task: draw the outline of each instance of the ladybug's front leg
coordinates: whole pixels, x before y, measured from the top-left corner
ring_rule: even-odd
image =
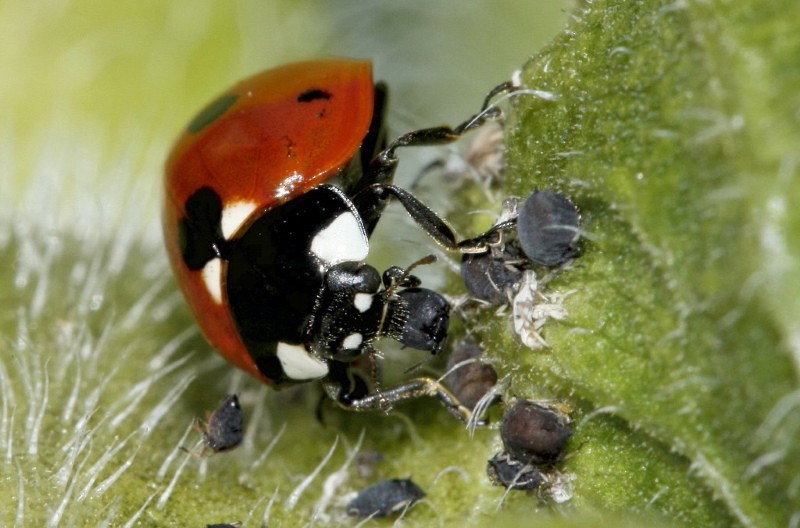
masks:
[[[513,228],[516,224],[516,219],[509,220],[494,226],[485,232],[473,238],[460,241],[451,226],[431,209],[408,191],[391,184],[374,184],[355,195],[353,201],[366,225],[374,225],[372,218],[382,210],[389,199],[394,198],[403,206],[415,222],[436,242],[448,250],[463,253],[484,253],[493,245],[499,243],[503,232]]]
[[[488,108],[493,98],[503,93],[512,92],[520,87],[512,82],[504,82],[492,89],[486,96],[479,112],[455,127],[444,126],[434,127],[412,131],[402,135],[395,139],[372,160],[367,170],[371,176],[370,180],[377,183],[390,182],[397,166],[398,159],[395,151],[400,147],[444,145],[457,140],[465,133],[481,126],[488,121],[496,119],[501,115],[501,111],[496,107]]]
[[[392,197],[397,199],[421,227],[435,240],[447,249],[464,253],[482,253],[500,231],[514,226],[512,221],[509,225],[497,226],[488,232],[472,239],[459,242],[452,229],[430,209],[407,192],[391,184],[399,160],[396,153],[397,148],[405,147],[444,145],[457,140],[465,133],[481,126],[488,121],[497,119],[501,114],[500,108],[489,106],[492,100],[498,95],[516,90],[520,87],[512,82],[505,82],[492,89],[487,95],[479,112],[455,127],[443,126],[427,128],[408,132],[395,139],[379,152],[368,164],[364,164],[365,174],[358,186],[353,189],[355,195],[353,200],[359,212],[368,234],[372,233],[387,202]],[[375,142],[368,136],[366,144],[371,147]]]

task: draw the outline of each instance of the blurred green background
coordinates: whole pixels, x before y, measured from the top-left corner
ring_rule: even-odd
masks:
[[[325,55],[368,57],[374,59],[376,78],[387,80],[391,88],[391,130],[459,120],[471,112],[489,88],[505,79],[552,36],[565,21],[571,2],[518,0],[460,2],[456,0],[434,2],[416,1],[213,1],[201,0],[104,2],[97,0],[55,0],[37,1],[3,0],[0,4],[0,132],[4,137],[4,186],[17,198],[32,177],[31,172],[50,148],[97,156],[100,167],[116,156],[133,164],[130,171],[112,174],[118,187],[128,180],[146,179],[145,190],[159,182],[160,164],[179,128],[211,97],[241,77],[284,62]],[[112,177],[97,170],[96,178]],[[146,207],[155,195],[148,195]]]

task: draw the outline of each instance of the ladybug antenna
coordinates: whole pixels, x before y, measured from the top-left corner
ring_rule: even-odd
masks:
[[[418,286],[420,282],[417,278],[412,276],[411,272],[418,266],[431,264],[437,261],[436,255],[430,254],[416,261],[404,269],[395,266],[388,269],[384,272],[383,277],[384,285],[385,289],[384,294],[385,298],[391,297],[399,287],[409,287]]]
[[[434,254],[430,254],[426,256],[421,258],[410,265],[406,270],[406,275],[410,274],[411,271],[415,268],[422,265],[427,265],[436,262],[437,258]]]

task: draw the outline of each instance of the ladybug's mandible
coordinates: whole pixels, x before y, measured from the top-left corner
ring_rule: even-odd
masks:
[[[383,127],[386,87],[373,82],[369,60],[326,59],[285,65],[246,79],[223,93],[192,120],[173,147],[166,166],[163,230],[170,260],[180,286],[206,339],[230,362],[275,387],[321,379],[328,395],[340,405],[357,410],[386,409],[397,401],[423,395],[437,395],[454,415],[466,420],[470,413],[437,381],[420,377],[383,391],[368,388],[352,367],[356,361],[374,361],[374,340],[385,335],[413,348],[438,353],[447,334],[450,306],[441,295],[426,288],[407,270],[392,266],[382,274],[364,262],[369,252],[368,240],[390,198],[398,201],[425,232],[447,249],[463,252],[482,252],[497,234],[496,228],[474,239],[459,242],[451,228],[412,194],[391,184],[399,147],[448,143],[485,121],[493,112],[482,112],[456,128],[437,127],[404,134],[387,145]],[[483,109],[494,95],[510,87],[502,84],[488,95]]]

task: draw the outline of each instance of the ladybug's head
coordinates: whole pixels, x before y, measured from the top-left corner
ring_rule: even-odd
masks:
[[[314,307],[314,314],[310,327],[309,343],[312,349],[322,356],[342,362],[351,362],[367,351],[371,350],[371,343],[380,333],[381,320],[383,316],[383,305],[380,299],[381,278],[376,269],[361,262],[346,261],[333,265],[327,270]]]
[[[383,283],[376,269],[362,262],[343,262],[333,266],[327,271],[316,303],[313,320],[310,325],[311,347],[335,361],[350,362],[371,351],[374,339],[383,336],[390,337],[411,348],[430,351],[435,354],[440,351],[448,331],[450,305],[441,295],[431,290],[418,287],[419,281],[416,277],[405,275],[399,280],[398,268],[391,268],[384,273]]]

